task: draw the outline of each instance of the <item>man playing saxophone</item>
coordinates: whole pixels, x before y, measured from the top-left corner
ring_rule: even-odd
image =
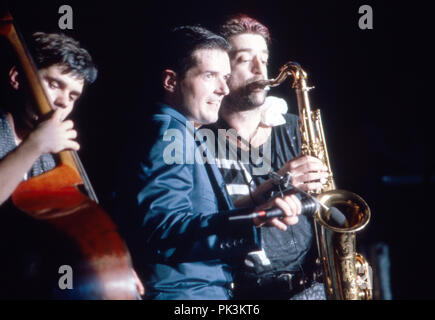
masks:
[[[225,129],[227,133],[235,130],[236,135],[227,134],[224,140],[217,141],[219,152],[216,160],[225,180],[229,193],[238,207],[255,206],[268,200],[276,184],[267,174],[271,170],[281,174],[290,173],[292,185],[306,191],[319,190],[329,174],[327,167],[319,159],[309,156],[301,156],[298,117],[292,114],[287,114],[287,106],[284,100],[273,97],[267,97],[267,91],[263,88],[256,88],[249,84],[267,79],[267,66],[269,55],[270,34],[268,28],[256,20],[245,15],[237,15],[230,18],[220,26],[220,34],[226,38],[232,46],[230,54],[232,73],[229,83],[230,94],[224,98],[220,112],[220,120],[210,128],[214,130]],[[275,228],[261,227],[261,233],[263,250],[249,253],[241,272],[236,276],[235,287],[235,298],[242,299],[325,299],[324,286],[315,280],[315,266],[316,253],[315,236],[311,219],[301,214],[297,224],[281,230]],[[231,156],[237,155],[244,152],[249,154],[249,162]],[[266,162],[269,170],[260,170]],[[259,155],[255,160],[254,154]]]

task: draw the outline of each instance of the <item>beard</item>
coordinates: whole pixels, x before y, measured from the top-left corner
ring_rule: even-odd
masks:
[[[259,80],[264,80],[262,79],[253,79],[238,88],[230,90],[230,93],[223,98],[223,103],[232,110],[237,111],[245,111],[254,109],[259,107],[264,104],[267,95],[267,91],[263,90],[253,89],[253,87],[248,85]]]

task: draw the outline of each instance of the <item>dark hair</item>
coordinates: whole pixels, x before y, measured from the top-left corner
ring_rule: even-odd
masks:
[[[271,41],[269,29],[264,25],[255,19],[250,17],[245,14],[237,14],[227,19],[220,27],[219,34],[228,39],[229,37],[245,33],[252,33],[261,35],[269,45]]]
[[[230,51],[231,47],[228,41],[222,37],[200,26],[181,26],[171,30],[168,36],[165,40],[166,41],[163,52],[163,62],[162,67],[165,69],[173,69],[182,79],[190,68],[196,64],[194,52],[201,49],[219,49],[226,52]]]
[[[32,35],[28,46],[34,60],[38,69],[46,68],[56,64],[58,64],[65,67],[65,71],[73,74],[85,80],[85,82],[90,83],[94,82],[97,77],[97,69],[93,62],[92,58],[87,50],[81,47],[79,42],[61,33],[51,33],[37,32]]]

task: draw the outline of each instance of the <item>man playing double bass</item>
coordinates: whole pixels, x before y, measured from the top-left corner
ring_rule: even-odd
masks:
[[[74,140],[78,134],[73,128],[73,120],[64,120],[72,111],[77,100],[81,95],[86,83],[93,83],[97,76],[97,70],[94,65],[90,54],[71,38],[61,34],[34,33],[30,47],[34,52],[34,60],[37,65],[42,84],[54,110],[50,118],[42,121],[30,101],[22,73],[17,65],[11,67],[8,75],[11,92],[12,101],[7,101],[8,105],[0,105],[0,178],[2,182],[0,186],[0,205],[7,201],[15,189],[22,180],[42,173],[53,168],[55,163],[51,153],[57,153],[65,149],[79,150],[79,144]]]
[[[43,272],[53,272],[44,269],[41,257],[37,252],[43,247],[47,247],[48,239],[44,239],[45,234],[43,225],[34,221],[13,207],[11,199],[12,194],[21,181],[41,174],[54,168],[56,164],[52,155],[66,149],[79,150],[79,145],[75,140],[77,133],[73,128],[73,122],[65,119],[72,111],[86,84],[94,82],[97,76],[97,70],[89,53],[73,39],[62,34],[48,34],[39,32],[32,35],[29,45],[45,92],[54,110],[53,114],[47,119],[40,119],[35,107],[31,101],[24,73],[17,64],[8,66],[9,72],[2,75],[4,82],[9,82],[9,88],[5,88],[7,98],[0,106],[0,207],[2,226],[5,230],[0,236],[7,255],[1,264],[0,283],[0,298],[50,298],[50,292],[41,292],[40,288],[50,287]]]
[[[62,295],[62,290],[59,291],[59,261],[68,261],[68,250],[63,246],[58,246],[56,239],[63,239],[64,235],[58,235],[49,225],[34,219],[15,208],[11,199],[13,192],[22,181],[39,175],[57,167],[53,155],[63,150],[79,150],[79,144],[75,140],[77,133],[71,120],[66,120],[87,85],[94,82],[97,76],[97,70],[88,51],[80,46],[79,42],[63,34],[37,32],[32,35],[28,46],[36,66],[42,87],[52,107],[53,111],[48,118],[41,118],[30,96],[30,91],[23,71],[16,62],[11,64],[3,75],[3,82],[7,82],[6,99],[2,99],[0,106],[0,214],[1,218],[0,247],[4,255],[0,264],[0,298],[15,299],[90,298],[85,293],[79,290],[72,296]],[[136,286],[139,293],[143,295],[143,288],[136,276]]]
[[[97,70],[89,53],[75,40],[63,34],[48,34],[40,32],[33,34],[30,40],[29,47],[38,71],[42,86],[54,111],[49,118],[41,119],[32,102],[24,73],[13,60],[2,80],[8,83],[4,100],[0,106],[0,201],[1,225],[5,232],[1,232],[2,249],[6,251],[0,271],[0,298],[51,298],[50,288],[52,284],[46,283],[49,275],[44,272],[57,272],[53,270],[44,270],[44,263],[39,252],[50,246],[45,227],[14,208],[11,199],[12,194],[20,182],[41,174],[54,168],[56,164],[52,155],[66,149],[79,150],[79,145],[75,139],[77,135],[72,120],[66,120],[82,93],[86,84],[94,82],[97,76]]]

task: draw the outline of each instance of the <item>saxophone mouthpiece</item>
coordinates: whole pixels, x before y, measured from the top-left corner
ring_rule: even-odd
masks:
[[[271,82],[270,80],[259,80],[254,82],[253,82],[247,85],[247,89],[250,91],[252,90],[259,89],[270,90],[270,86]]]

